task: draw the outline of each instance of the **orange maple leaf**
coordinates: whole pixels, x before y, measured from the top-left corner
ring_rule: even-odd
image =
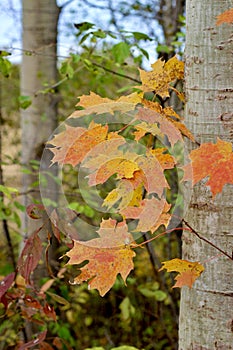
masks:
[[[216,26],[217,25],[219,25],[225,23],[229,23],[229,24],[233,23],[233,8],[230,9],[224,12],[217,16]]]
[[[233,160],[232,143],[221,140],[218,138],[216,144],[208,143],[202,144],[198,149],[191,151],[190,156],[192,162],[192,166],[193,186],[202,179],[203,179],[209,175],[209,179],[205,186],[210,186],[211,191],[214,196],[222,191],[224,185],[228,183],[233,185]]]
[[[169,272],[175,271],[180,273],[175,277],[176,283],[172,288],[187,286],[189,286],[189,288],[192,288],[192,286],[195,281],[201,274],[204,270],[204,267],[198,262],[191,262],[186,260],[178,259],[177,258],[168,261],[162,262],[163,266],[161,267],[159,271],[166,269]]]
[[[106,139],[108,131],[108,125],[104,126],[93,123],[89,124],[89,129],[86,129],[78,127],[74,127],[66,126],[66,130],[59,134],[54,137],[49,143],[57,147],[49,149],[55,154],[52,160],[53,163],[57,162],[61,164],[70,164],[74,166],[78,165],[85,157],[90,150],[95,146],[100,143],[101,143]]]
[[[164,225],[167,226],[171,217],[171,216],[168,212],[171,206],[163,199],[159,200],[154,197],[150,199],[143,199],[141,202],[139,207],[130,206],[122,210],[121,213],[124,218],[130,218],[139,220],[135,231],[146,232],[148,231],[155,232],[160,225]]]
[[[92,92],[88,95],[84,95],[79,98],[81,100],[76,104],[77,108],[81,106],[85,108],[84,110],[77,110],[72,113],[68,118],[79,118],[89,114],[95,113],[101,115],[99,114],[104,114],[109,113],[113,115],[115,111],[120,111],[118,112],[125,113],[134,110],[136,105],[140,101],[140,97],[129,95],[128,98],[121,98],[114,100],[108,98],[104,98]]]
[[[126,279],[131,270],[134,268],[133,261],[133,257],[136,255],[134,251],[130,249],[129,243],[133,241],[133,237],[127,230],[127,226],[125,221],[118,223],[114,220],[110,219],[108,220],[103,220],[98,233],[100,237],[84,242],[78,241],[74,241],[74,247],[66,254],[70,259],[67,264],[70,265],[74,265],[79,264],[86,260],[90,261],[85,266],[81,268],[81,272],[74,280],[74,284],[80,284],[87,280],[89,289],[97,289],[102,297],[110,290],[113,285],[118,274],[120,274],[124,282],[126,283]]]

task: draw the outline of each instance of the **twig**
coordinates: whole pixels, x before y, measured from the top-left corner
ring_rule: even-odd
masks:
[[[233,260],[233,256],[231,256],[220,248],[210,241],[204,237],[202,236],[188,224],[188,222],[183,219],[182,218],[182,222],[189,228],[191,232],[195,234],[198,238],[204,241],[210,245],[214,248],[219,251],[224,255],[226,256],[231,260]]]

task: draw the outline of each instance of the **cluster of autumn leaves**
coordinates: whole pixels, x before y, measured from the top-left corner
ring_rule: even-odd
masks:
[[[81,283],[87,280],[89,288],[97,288],[102,296],[112,287],[119,273],[125,282],[127,277],[133,268],[134,248],[138,247],[134,240],[132,232],[144,233],[149,231],[153,234],[162,224],[166,229],[172,216],[172,203],[168,203],[166,196],[166,190],[170,188],[164,174],[165,170],[181,167],[181,157],[176,157],[175,147],[179,144],[183,147],[183,136],[188,137],[191,141],[195,141],[193,135],[185,126],[180,116],[170,107],[163,107],[156,101],[156,95],[163,99],[169,97],[172,90],[184,102],[184,94],[175,88],[175,82],[183,79],[184,71],[184,64],[175,57],[166,62],[159,60],[152,65],[152,70],[148,72],[140,70],[142,85],[136,87],[138,91],[115,100],[101,97],[93,93],[81,97],[77,106],[83,108],[75,111],[66,121],[63,131],[55,135],[49,143],[53,154],[52,163],[67,164],[88,170],[88,185],[91,187],[104,184],[115,174],[115,188],[110,191],[103,200],[102,207],[108,211],[120,214],[122,220],[118,222],[111,218],[103,220],[97,233],[100,237],[87,241],[74,241],[73,248],[65,254],[70,258],[68,264],[79,264],[88,259],[88,263],[81,268],[81,273],[75,278],[74,283]],[[221,191],[225,183],[233,181],[232,176],[233,158],[231,146],[228,142],[218,140],[216,144],[204,144],[190,154],[191,163],[181,168],[184,172],[183,181],[190,181],[194,184],[209,175],[208,183],[214,196]],[[163,263],[163,267],[169,271],[179,271],[175,287],[186,285],[190,287],[204,269],[202,265],[197,262],[189,262],[179,259],[174,259]],[[127,223],[135,221],[134,229],[131,233]],[[222,171],[225,166],[224,175],[220,177],[218,171]],[[154,97],[149,99],[144,97],[148,94]],[[155,140],[160,140],[157,147]]]

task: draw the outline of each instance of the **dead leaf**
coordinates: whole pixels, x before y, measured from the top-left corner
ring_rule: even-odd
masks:
[[[26,283],[30,284],[30,276],[31,274],[37,266],[41,256],[42,252],[42,244],[41,240],[38,235],[38,234],[41,229],[40,227],[38,230],[37,230],[28,238],[18,261],[18,270],[21,275],[25,278]]]

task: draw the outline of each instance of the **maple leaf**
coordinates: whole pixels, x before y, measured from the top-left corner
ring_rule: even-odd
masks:
[[[75,105],[77,106],[81,106],[85,108],[92,106],[95,106],[100,104],[112,102],[112,100],[108,98],[104,98],[95,93],[91,91],[89,95],[83,95],[80,97],[79,98],[79,102]]]
[[[186,260],[178,259],[177,258],[168,261],[162,262],[163,266],[161,267],[159,271],[166,269],[169,272],[175,271],[180,273],[175,277],[176,283],[172,288],[180,287],[185,286],[189,286],[189,288],[192,288],[192,286],[195,281],[201,274],[204,270],[204,267],[198,262],[191,262]]]
[[[37,230],[28,238],[18,261],[18,270],[21,275],[25,278],[26,283],[30,283],[30,275],[34,270],[37,266],[41,256],[42,252],[42,244],[41,240],[38,235],[38,234],[41,229],[40,227],[38,230]]]
[[[74,118],[79,118],[93,113],[100,114],[104,114],[109,113],[113,115],[115,111],[120,111],[118,112],[124,113],[135,110],[134,109],[139,100],[135,95],[124,99],[122,97],[117,100],[113,100],[108,98],[104,98],[90,91],[90,95],[84,95],[80,97],[80,101],[75,105],[79,107],[81,106],[85,108],[84,110],[77,110],[72,113],[67,119]]]
[[[133,177],[134,172],[139,169],[136,163],[132,161],[122,158],[114,159],[110,160],[101,166],[96,173],[91,174],[88,176],[89,178],[88,184],[91,186],[104,183],[110,177],[114,174],[117,174],[117,179],[124,178],[129,178]]]
[[[193,135],[192,134],[185,125],[181,122],[182,118],[170,107],[168,107],[162,108],[160,104],[157,102],[150,101],[143,98],[142,103],[143,105],[151,110],[155,111],[165,118],[169,120],[175,127],[177,129],[181,132],[181,134],[185,136],[194,142],[195,140]]]
[[[192,161],[192,174],[193,186],[202,179],[209,176],[209,180],[205,185],[210,187],[211,191],[214,196],[222,191],[224,185],[228,183],[233,185],[233,158],[232,145],[230,142],[224,141],[218,138],[216,144],[209,143],[205,143],[201,145],[198,149],[191,151],[190,157]]]
[[[114,220],[110,219],[108,220],[103,220],[98,231],[99,237],[86,242],[74,241],[74,247],[66,254],[70,259],[67,265],[79,264],[86,260],[90,261],[85,266],[81,268],[81,273],[74,279],[74,283],[77,284],[87,281],[89,289],[97,289],[102,297],[110,290],[113,285],[118,274],[120,274],[124,282],[126,283],[126,279],[131,270],[134,268],[133,261],[133,257],[137,254],[127,245],[134,240],[132,236],[127,230],[127,226],[125,221],[118,223]]]
[[[159,113],[147,108],[138,108],[138,112],[135,116],[136,119],[144,121],[149,125],[152,125],[156,123],[159,127],[160,131],[165,135],[166,135],[168,139],[172,146],[178,141],[183,141],[181,133],[172,123],[172,122],[167,119]]]
[[[139,206],[142,199],[142,184],[140,184],[135,190],[133,186],[133,185],[129,180],[123,179],[118,183],[116,188],[109,193],[104,200],[103,205],[107,207],[107,209],[109,209],[113,207],[118,201],[119,203],[117,206],[117,210],[120,211],[127,207],[128,206]]]
[[[230,9],[224,12],[217,16],[216,26],[217,25],[219,25],[225,23],[233,23],[233,8]]]
[[[78,127],[74,128],[67,125],[66,130],[59,134],[54,137],[49,143],[57,147],[49,149],[55,154],[52,160],[52,164],[53,163],[57,162],[61,164],[70,164],[74,166],[78,165],[85,157],[90,150],[98,144],[102,142],[106,139],[108,131],[108,126],[103,126],[95,123],[91,123],[88,129]]]
[[[144,186],[149,194],[152,193],[157,193],[159,197],[161,197],[165,188],[169,188],[169,186],[165,178],[163,171],[163,169],[160,164],[156,157],[155,157],[149,152],[144,156],[139,156],[135,161],[140,169],[142,179],[143,179]]]
[[[121,211],[121,215],[125,218],[137,219],[139,220],[135,231],[146,232],[148,231],[155,232],[160,225],[164,225],[167,226],[171,217],[171,216],[168,212],[171,206],[163,199],[159,200],[154,197],[150,199],[143,199],[141,202],[139,207],[131,207],[129,206]]]
[[[160,59],[150,66],[154,69],[151,71],[147,72],[143,70],[139,69],[142,85],[140,88],[145,92],[154,91],[163,98],[169,97],[169,93],[170,83],[176,79],[183,79],[184,71],[184,62],[179,61],[175,56],[166,62]]]
[[[171,169],[175,167],[176,162],[174,158],[174,157],[167,153],[164,153],[168,151],[167,150],[166,148],[155,148],[157,149],[153,149],[149,150],[150,154],[152,154],[159,162],[163,170],[164,169]]]

